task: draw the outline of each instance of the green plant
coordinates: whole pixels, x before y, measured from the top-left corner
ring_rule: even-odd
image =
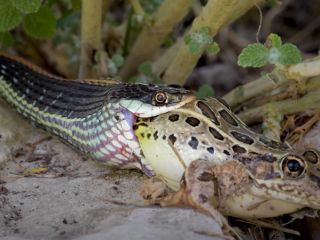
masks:
[[[261,67],[267,64],[273,64],[279,67],[300,63],[302,59],[300,51],[295,45],[288,43],[282,44],[281,37],[273,33],[269,35],[265,44],[258,43],[250,44],[245,48],[244,48],[239,56],[238,60],[238,64],[243,67]]]
[[[9,45],[13,43],[13,39],[10,34],[10,31],[21,25],[25,32],[30,36],[34,38],[41,39],[46,39],[50,38],[54,35],[56,27],[56,18],[53,12],[49,6],[42,4],[42,0],[0,0],[0,40],[5,46]]]

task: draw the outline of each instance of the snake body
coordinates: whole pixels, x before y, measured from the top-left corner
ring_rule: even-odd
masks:
[[[135,84],[129,84],[113,81],[91,80],[67,80],[47,73],[36,66],[22,59],[0,54],[0,95],[19,112],[34,124],[59,137],[83,153],[87,154],[96,159],[105,163],[126,167],[137,167],[145,171],[148,171],[139,160],[140,148],[132,128],[137,116],[142,117],[151,117],[179,107],[193,99],[192,93],[184,89],[162,86]],[[166,100],[160,103],[156,99],[160,93],[160,100]]]

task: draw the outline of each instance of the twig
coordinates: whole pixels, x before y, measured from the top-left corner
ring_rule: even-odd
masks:
[[[289,81],[285,76],[283,72],[276,69],[274,71],[269,74],[263,76],[256,80],[243,85],[236,88],[223,97],[229,104],[232,107],[236,106],[241,103],[251,98],[258,96],[286,83]]]
[[[246,110],[238,114],[241,119],[248,124],[250,124],[261,120],[266,112],[266,108],[267,106],[274,109],[280,114],[284,115],[296,113],[309,110],[320,111],[320,90],[307,93],[306,95],[299,99],[290,99],[277,102],[268,103],[268,104],[254,108]]]

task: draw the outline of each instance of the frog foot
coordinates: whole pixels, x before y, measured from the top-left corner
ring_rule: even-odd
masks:
[[[163,199],[169,195],[170,190],[163,181],[160,180],[156,177],[147,180],[143,183],[140,189],[140,195],[144,198],[145,202],[145,203],[149,205],[160,204]]]

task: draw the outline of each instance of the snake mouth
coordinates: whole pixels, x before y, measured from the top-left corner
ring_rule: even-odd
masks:
[[[155,106],[151,104],[147,104],[142,102],[138,100],[132,100],[124,99],[120,100],[120,106],[126,109],[133,114],[138,117],[145,118],[153,117],[173,110],[179,108],[197,98],[191,93],[186,95],[180,96],[176,96],[176,99],[165,105],[161,106]]]

